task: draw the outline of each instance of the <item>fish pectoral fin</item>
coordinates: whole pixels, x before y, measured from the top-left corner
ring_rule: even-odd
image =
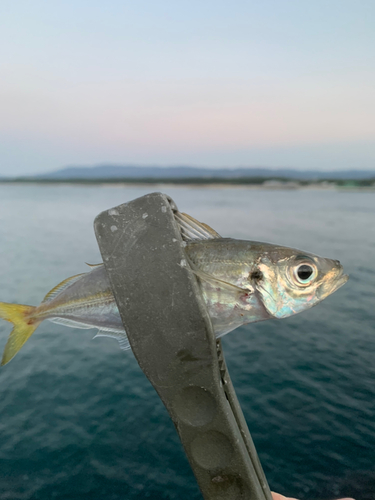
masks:
[[[189,215],[187,214],[176,211],[174,214],[175,219],[179,227],[182,237],[185,241],[198,240],[218,239],[222,237],[216,232],[216,231],[206,224],[198,221]]]
[[[57,295],[77,281],[83,276],[88,273],[82,273],[77,275],[70,277],[66,279],[60,283],[47,293],[42,302],[42,304],[49,302],[54,299]]]
[[[174,214],[175,219],[179,227],[183,241],[199,240],[220,239],[222,238],[216,231],[206,224],[199,222],[190,215],[176,211]],[[253,293],[253,288],[245,289],[209,274],[199,269],[189,260],[189,264],[191,269],[200,279],[214,283],[220,287],[243,294]]]
[[[221,288],[224,288],[233,292],[236,292],[240,294],[250,294],[255,291],[251,288],[247,289],[239,287],[236,285],[216,277],[199,269],[193,264],[189,261],[190,266],[192,271],[196,276],[202,280],[210,282],[216,285]]]
[[[97,334],[92,338],[102,337],[106,337],[115,338],[119,342],[121,350],[127,350],[131,349],[129,341],[125,332],[123,331],[118,331],[102,329],[97,332]]]

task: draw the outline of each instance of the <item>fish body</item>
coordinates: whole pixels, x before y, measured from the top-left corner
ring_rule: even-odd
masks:
[[[92,271],[68,279],[47,295],[43,302],[35,311],[33,317],[41,319],[48,319],[54,322],[80,328],[98,328],[98,330],[120,332],[124,330],[118,309],[114,297],[112,293],[107,275],[103,265],[92,266]]]
[[[340,262],[285,247],[264,243],[223,238],[208,226],[199,222],[187,215],[176,212],[175,217],[180,229],[190,267],[196,275],[217,338],[244,324],[275,318],[283,318],[310,308],[335,291],[347,281]],[[90,272],[68,278],[49,292],[39,307],[0,303],[0,317],[14,323],[15,327],[11,333],[3,354],[2,365],[10,361],[43,320],[47,320],[77,328],[95,328],[99,330],[96,336],[108,336],[116,338],[124,350],[130,347],[104,266],[100,264],[92,267]]]

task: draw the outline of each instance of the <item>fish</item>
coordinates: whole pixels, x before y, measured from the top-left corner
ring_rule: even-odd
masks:
[[[198,221],[189,215],[175,210],[174,216],[179,228],[188,263],[196,277],[211,320],[216,338],[220,338],[240,326],[264,320],[285,318],[311,308],[339,289],[348,280],[339,261],[320,257],[307,252],[269,243],[223,238],[211,227]],[[14,325],[4,349],[1,365],[8,363],[17,353],[44,320],[79,329],[99,329],[95,337],[112,337],[117,339],[122,349],[127,350],[130,346],[116,303],[104,265],[90,265],[90,271],[67,278],[51,290],[38,307],[0,302],[0,317]]]

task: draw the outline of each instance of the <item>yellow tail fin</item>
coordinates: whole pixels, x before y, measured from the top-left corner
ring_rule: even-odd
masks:
[[[0,302],[0,317],[14,324],[14,328],[11,332],[4,350],[1,365],[5,365],[7,363],[13,358],[39,325],[41,322],[32,318],[35,307],[31,306],[12,304],[4,303]]]

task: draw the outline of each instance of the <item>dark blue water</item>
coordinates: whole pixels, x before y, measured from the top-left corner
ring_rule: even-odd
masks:
[[[341,260],[351,280],[334,295],[315,308],[292,318],[244,326],[223,339],[228,367],[271,487],[281,493],[305,499],[323,499],[352,495],[358,500],[375,500],[375,193],[320,191],[269,191],[263,190],[165,188],[181,209],[208,223],[225,236],[268,241],[298,248]],[[45,322],[12,362],[0,370],[0,499],[82,500],[153,499],[200,499],[200,494],[168,414],[131,354],[120,351],[114,339],[92,339],[94,331],[75,330]],[[100,258],[92,228],[92,220],[100,211],[145,194],[149,189],[133,188],[0,186],[0,300],[37,305],[48,290],[66,277],[87,270],[83,262],[98,263]],[[10,331],[10,324],[0,322],[0,350]]]

